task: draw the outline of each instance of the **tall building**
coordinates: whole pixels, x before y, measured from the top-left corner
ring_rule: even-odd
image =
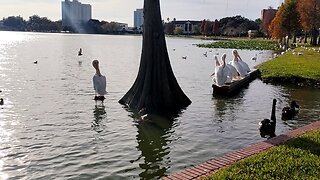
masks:
[[[143,9],[136,9],[134,12],[134,27],[138,29],[138,30],[142,30],[143,27],[144,17]]]
[[[65,26],[70,26],[72,27],[77,26],[82,23],[84,23],[92,19],[92,14],[91,5],[89,4],[83,4],[81,3],[77,0],[69,1],[71,0],[64,0],[66,1],[62,1],[62,25]]]
[[[264,8],[261,12],[261,16],[262,24],[263,31],[267,36],[268,32],[268,29],[272,21],[275,17],[277,13],[277,10],[270,7],[271,8],[265,9]]]

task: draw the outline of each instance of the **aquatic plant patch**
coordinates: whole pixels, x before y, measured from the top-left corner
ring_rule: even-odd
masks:
[[[240,49],[259,50],[278,50],[278,46],[276,42],[275,41],[258,39],[229,39],[231,40],[226,40],[209,43],[200,44],[196,44],[196,46],[206,48],[214,48],[233,49]]]

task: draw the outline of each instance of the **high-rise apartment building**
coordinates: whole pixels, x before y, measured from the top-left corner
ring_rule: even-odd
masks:
[[[134,27],[138,29],[138,30],[142,30],[143,26],[144,19],[143,15],[144,17],[143,9],[136,9],[134,12]]]
[[[64,0],[66,1],[62,1],[62,25],[65,26],[76,26],[82,23],[84,23],[92,19],[92,14],[91,5],[89,4],[83,4],[77,0],[69,1],[71,0]]]

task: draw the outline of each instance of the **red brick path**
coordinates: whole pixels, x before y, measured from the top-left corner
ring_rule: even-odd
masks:
[[[263,141],[238,150],[232,152],[224,155],[220,157],[212,159],[200,164],[178,172],[168,176],[161,179],[166,180],[179,180],[200,179],[203,177],[207,177],[215,172],[220,169],[228,166],[235,162],[253,155],[261,152],[278,145],[282,144],[287,141],[294,138],[302,135],[308,132],[315,130],[320,129],[320,121],[315,122],[303,127],[290,131],[288,133],[277,136],[268,140]]]

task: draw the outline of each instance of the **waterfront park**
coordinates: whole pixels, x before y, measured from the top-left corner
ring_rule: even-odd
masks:
[[[130,179],[134,178],[147,179],[181,180],[186,179],[318,179],[320,175],[320,101],[319,97],[320,81],[320,10],[318,1],[304,0],[287,0],[280,6],[274,19],[268,26],[267,36],[261,37],[225,37],[213,35],[187,36],[165,36],[160,8],[160,0],[144,0],[144,28],[142,36],[65,34],[6,32],[0,32],[0,36],[5,40],[0,43],[0,94],[1,98],[0,117],[0,179]],[[232,59],[232,52],[238,52],[244,61],[249,64],[251,71],[248,75],[222,85],[227,88],[233,86],[235,93],[229,94],[215,94],[214,86],[217,82],[220,70],[226,67],[225,57]],[[93,101],[92,78],[93,71],[91,59],[99,59],[101,73],[107,76],[107,93],[101,102],[97,100]],[[292,114],[289,118],[284,117],[283,108],[297,101],[289,110]],[[78,54],[79,42],[82,47]],[[100,71],[95,64],[95,68],[100,75]]]
[[[304,26],[298,23],[307,19],[306,15],[300,14],[300,20],[294,16],[287,16],[295,12],[292,7],[296,7],[300,8],[300,13],[307,9],[301,5],[302,2],[292,1],[286,1],[280,8],[275,18],[271,24],[270,31],[275,40],[262,39],[228,38],[215,43],[202,44],[198,44],[197,47],[216,48],[243,49],[255,49],[260,50],[267,49],[275,51],[274,58],[257,66],[261,73],[260,77],[265,83],[288,84],[292,84],[296,86],[320,88],[320,49],[317,38],[311,39],[311,45],[306,43],[307,37],[304,43],[298,43],[293,34],[300,31],[296,28]],[[202,179],[318,179],[320,175],[319,166],[319,154],[320,130],[318,129],[287,141],[277,147],[272,148],[230,165],[226,165],[220,170],[211,167],[213,176],[206,172]],[[199,169],[206,167],[208,169],[215,164],[209,161],[198,166]],[[226,155],[226,160],[222,157],[218,164],[231,159],[239,153],[231,154],[230,156]],[[288,39],[288,36],[294,37],[293,41]],[[286,44],[281,46],[278,42],[285,42]],[[183,177],[183,175],[178,173],[177,177]],[[310,27],[310,24],[306,23],[304,25]],[[184,173],[192,173],[192,167],[190,171]],[[286,15],[282,14],[286,11]],[[317,32],[314,36],[318,36]],[[287,35],[287,39],[283,38]],[[281,41],[274,41],[277,39]]]

